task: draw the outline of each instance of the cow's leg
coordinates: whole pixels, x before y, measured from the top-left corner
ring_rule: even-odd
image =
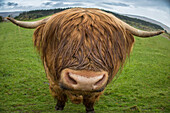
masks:
[[[86,113],[95,113],[94,108],[94,104],[96,99],[95,98],[91,98],[87,96],[84,96],[83,101],[84,106],[85,104],[86,109]]]
[[[55,84],[59,82],[58,81],[57,82],[54,76],[53,77],[49,70],[45,61],[44,62],[44,66],[47,77],[49,81],[49,88],[51,93],[55,100],[57,100],[57,103],[55,107],[56,110],[63,110],[65,105],[66,100],[67,102],[67,97],[63,91],[59,86],[60,85]]]
[[[87,95],[83,96],[83,104],[85,105],[86,109],[86,113],[95,113],[94,109],[94,105],[97,100],[99,100],[100,96],[103,92],[99,92],[101,93],[94,93],[90,95]]]
[[[66,102],[67,101],[67,97],[65,93],[64,93],[62,89],[58,88],[60,87],[56,85],[54,87],[50,87],[50,89],[51,93],[55,100],[57,100],[57,103],[55,107],[56,110],[63,110]]]
[[[63,110],[65,106],[65,102],[67,101],[67,97],[64,93],[63,95],[59,95],[57,98],[57,103],[55,107],[56,110]]]

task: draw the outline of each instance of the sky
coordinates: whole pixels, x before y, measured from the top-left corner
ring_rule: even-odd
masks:
[[[50,9],[57,8],[76,7],[96,8],[98,8],[103,9],[111,11],[122,14],[128,14],[142,16],[150,18],[158,21],[170,27],[170,0],[0,0],[0,12],[5,12],[22,11],[26,11],[40,9]]]

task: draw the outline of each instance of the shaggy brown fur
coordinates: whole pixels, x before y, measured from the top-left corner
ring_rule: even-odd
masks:
[[[44,62],[44,66],[50,83],[50,89],[53,96],[57,98],[57,100],[66,101],[65,97],[69,96],[73,103],[79,103],[83,101],[84,105],[88,107],[88,103],[92,103],[93,106],[95,100],[99,97],[100,93],[79,92],[63,91],[59,86],[58,81],[60,78],[60,74],[63,69],[68,68],[75,70],[84,70],[95,71],[95,72],[104,70],[108,72],[109,76],[108,83],[111,81],[118,71],[123,65],[127,57],[130,53],[134,42],[133,36],[119,23],[113,17],[113,15],[109,14],[97,9],[72,8],[74,9],[69,9],[59,13],[53,15],[47,23],[40,26],[35,30],[34,35],[34,43],[40,53],[42,57],[42,61]],[[92,99],[86,99],[87,97]]]

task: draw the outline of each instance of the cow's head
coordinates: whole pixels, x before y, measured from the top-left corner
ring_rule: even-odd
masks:
[[[23,22],[8,18],[10,20],[17,25],[22,27],[29,28],[36,28],[34,35],[34,44],[38,49],[42,57],[46,70],[49,70],[49,74],[53,77],[54,81],[58,81],[59,86],[63,89],[67,90],[78,91],[99,92],[104,90],[105,86],[111,81],[118,71],[123,65],[127,57],[130,53],[132,49],[134,41],[133,35],[144,37],[154,36],[163,33],[163,31],[149,32],[139,30],[132,27],[110,14],[97,9],[92,9],[74,8],[52,15],[52,16],[42,20],[34,22]]]

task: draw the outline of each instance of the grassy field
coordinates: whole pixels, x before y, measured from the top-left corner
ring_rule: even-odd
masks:
[[[166,113],[170,112],[170,56],[170,41],[167,39],[160,36],[155,37],[146,39],[135,37],[136,43],[135,43],[133,52],[130,58],[124,68],[124,69],[117,80],[110,83],[106,89],[105,92],[95,106],[96,113],[107,113],[130,112],[149,112],[147,113],[158,112]],[[65,107],[64,111],[55,111],[54,107],[56,103],[51,96],[49,92],[46,76],[39,56],[36,50],[33,46],[32,37],[34,30],[20,28],[9,23],[0,23],[0,112],[4,113],[9,112],[30,112],[28,113],[34,112],[38,113],[41,112],[70,113],[85,113],[85,109],[82,104],[78,105],[68,102]]]

